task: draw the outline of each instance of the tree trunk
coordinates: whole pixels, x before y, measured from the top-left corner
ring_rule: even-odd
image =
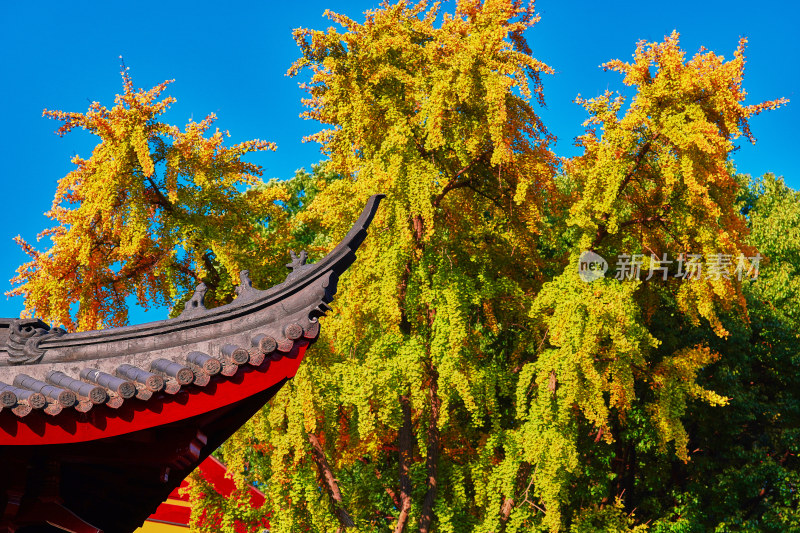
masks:
[[[531,474],[532,467],[530,463],[526,462],[522,462],[518,468],[513,493],[505,497],[501,506],[500,518],[503,525],[509,520],[510,515],[516,504],[514,497],[517,492],[521,491],[522,486],[524,486]]]
[[[410,473],[410,466],[412,450],[412,426],[410,402],[408,396],[401,396],[400,401],[402,412],[403,422],[398,434],[399,481],[400,489],[400,511],[394,533],[403,533],[407,524],[412,503]]]
[[[634,443],[629,441],[623,441],[622,435],[621,426],[617,418],[612,418],[612,430],[614,437],[615,455],[613,462],[612,471],[617,475],[612,485],[612,493],[609,501],[613,501],[615,497],[621,497],[625,506],[626,512],[632,512],[636,506],[635,493],[636,467],[636,456]]]
[[[354,527],[355,524],[343,506],[343,501],[340,489],[327,460],[323,449],[318,437],[312,433],[308,433],[308,439],[312,447],[312,456],[317,467],[319,477],[326,488],[332,502],[334,513],[339,521],[340,525],[339,532],[348,527]]]
[[[427,436],[428,436],[426,466],[428,476],[427,483],[427,489],[421,510],[420,533],[429,533],[433,519],[433,507],[437,496],[438,482],[438,465],[440,453],[440,436],[438,426],[439,414],[441,402],[438,393],[438,373],[430,361],[428,391],[430,403],[431,414],[428,427]]]

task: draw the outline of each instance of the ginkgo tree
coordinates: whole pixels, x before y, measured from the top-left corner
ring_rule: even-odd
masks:
[[[335,315],[327,319],[324,338],[289,388],[223,449],[224,456],[240,471],[267,485],[274,531],[360,529],[365,530],[421,531],[644,530],[632,511],[641,504],[654,513],[641,519],[669,529],[669,512],[650,495],[662,475],[691,460],[685,417],[696,404],[722,409],[731,399],[703,385],[703,372],[721,358],[720,346],[747,311],[741,276],[676,276],[688,256],[742,258],[742,269],[750,274],[758,256],[739,206],[743,188],[731,168],[730,155],[738,136],[752,140],[747,119],[785,102],[778,100],[753,106],[743,104],[744,40],[729,61],[705,49],[687,61],[675,33],[660,43],[639,43],[631,62],[612,61],[604,67],[621,73],[636,93],[629,103],[611,93],[579,101],[588,110],[587,133],[578,139],[584,153],[559,167],[548,146],[551,139],[533,106],[543,98],[539,76],[552,70],[532,56],[522,33],[537,20],[532,8],[515,2],[457,2],[454,14],[441,14],[436,6],[398,2],[367,13],[363,23],[328,12],[341,29],[295,31],[303,55],[289,72],[310,71],[306,116],[330,127],[314,135],[342,179],[324,184],[298,217],[338,238],[367,195],[381,191],[388,195],[356,270],[339,284],[343,295]],[[640,274],[585,283],[577,271],[579,256],[587,250],[608,257],[641,257]],[[665,275],[646,280],[649,269],[662,269]]]
[[[316,355],[298,374],[288,390],[225,447],[224,456],[237,469],[260,458],[251,450],[269,450],[265,458],[249,470],[266,482],[272,509],[271,527],[279,532],[307,528],[325,532],[354,523],[364,529],[461,531],[475,522],[474,503],[459,504],[475,477],[471,469],[494,458],[478,458],[490,428],[501,430],[500,419],[508,417],[512,370],[525,358],[527,300],[544,282],[536,237],[548,230],[542,212],[559,213],[563,208],[554,175],[558,161],[549,148],[550,137],[530,100],[541,99],[540,75],[551,69],[532,57],[522,33],[538,19],[530,8],[508,3],[458,4],[456,13],[440,15],[438,7],[400,3],[368,13],[364,24],[329,12],[344,31],[297,30],[295,36],[304,54],[289,72],[311,71],[307,117],[331,126],[311,139],[321,142],[330,168],[343,177],[325,184],[297,218],[315,222],[337,242],[369,193],[387,194],[364,250],[359,252],[359,267],[340,282],[337,314],[326,319],[326,336],[317,345]]]
[[[79,331],[126,324],[129,296],[140,306],[167,305],[180,311],[180,304],[202,280],[208,288],[207,305],[217,305],[231,299],[239,270],[249,265],[260,276],[259,266],[270,260],[269,252],[282,244],[281,234],[271,231],[286,215],[274,202],[282,193],[275,187],[252,187],[261,184],[259,167],[242,159],[248,153],[275,149],[275,144],[255,139],[227,147],[224,143],[226,132],[210,130],[216,117],[212,114],[199,122],[189,122],[183,130],[159,119],[176,99],[160,96],[170,82],[164,82],[148,90],[136,89],[126,67],[122,71],[123,93],[118,95],[111,110],[94,101],[85,113],[44,110],[44,115],[62,122],[59,136],[80,128],[100,138],[90,158],[74,157],[75,169],[59,181],[52,209],[46,214],[58,224],[38,236],[50,238],[52,246],[42,253],[18,236],[17,241],[32,260],[19,268],[15,288],[6,294],[25,296],[26,311],[48,321]]]
[[[712,405],[725,405],[729,399],[697,384],[698,373],[720,357],[696,332],[710,330],[718,337],[729,337],[723,317],[747,312],[739,275],[732,269],[681,276],[688,257],[743,259],[747,273],[758,256],[748,240],[748,229],[738,205],[742,190],[731,170],[729,156],[735,139],[743,134],[752,140],[748,124],[750,116],[785,103],[782,99],[753,106],[743,106],[744,39],[730,61],[704,49],[687,62],[675,32],[661,43],[639,43],[631,63],[612,61],[603,67],[623,73],[625,84],[635,87],[635,95],[626,110],[622,98],[608,93],[590,100],[578,99],[589,111],[588,132],[578,139],[585,152],[567,163],[566,169],[576,194],[565,224],[575,231],[570,264],[537,294],[530,316],[544,333],[542,353],[521,371],[517,400],[530,397],[515,446],[525,451],[526,463],[546,471],[534,477],[534,489],[548,510],[545,522],[555,531],[562,520],[560,509],[574,497],[582,462],[602,460],[603,441],[612,451],[610,492],[624,497],[629,509],[636,507],[637,449],[643,433],[663,454],[672,449],[680,461],[689,461],[688,438],[682,419],[691,400],[699,400]],[[577,275],[578,256],[587,249],[609,258],[644,258],[640,272],[587,283]],[[634,412],[641,432],[632,438],[625,428]],[[594,435],[592,446],[581,442],[587,433]]]
[[[323,334],[293,379],[263,410],[219,450],[239,484],[258,483],[264,490],[271,531],[688,531],[745,529],[779,531],[798,526],[800,405],[796,346],[800,260],[794,245],[778,244],[782,234],[800,232],[797,195],[774,177],[751,183],[736,173],[731,156],[737,138],[752,140],[749,118],[786,100],[745,105],[743,40],[729,60],[704,49],[688,60],[675,33],[656,43],[640,42],[629,62],[611,61],[603,67],[618,72],[634,94],[628,101],[612,92],[577,100],[589,113],[577,158],[559,159],[537,108],[545,101],[540,77],[554,71],[534,57],[525,36],[538,19],[532,5],[510,0],[455,1],[453,11],[404,0],[367,12],[362,22],[328,11],[337,28],[294,31],[301,55],[288,72],[304,78],[306,114],[326,128],[309,138],[321,144],[326,162],[283,182],[259,183],[259,168],[241,161],[247,153],[272,147],[259,140],[224,148],[221,132],[206,136],[211,119],[179,129],[156,120],[171,101],[157,99],[166,85],[138,92],[124,73],[124,91],[111,111],[95,103],[86,114],[49,113],[70,128],[83,127],[102,138],[93,155],[61,182],[51,214],[58,222],[47,253],[23,244],[33,260],[21,268],[16,293],[25,295],[28,308],[44,318],[81,329],[125,322],[125,297],[177,305],[197,280],[211,286],[210,306],[233,298],[236,269],[248,267],[263,286],[276,281],[287,249],[302,244],[312,259],[322,257],[343,236],[371,193],[386,193],[355,266],[339,282],[336,308],[324,320]],[[190,489],[196,531],[233,531],[236,520],[258,522],[264,517],[238,500],[205,499],[202,479]],[[606,260],[611,272],[591,281],[579,272],[580,259],[588,252]]]

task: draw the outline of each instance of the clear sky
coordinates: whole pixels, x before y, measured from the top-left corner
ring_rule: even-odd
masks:
[[[145,1],[129,2],[5,2],[0,9],[0,70],[2,77],[0,93],[6,124],[0,131],[2,192],[6,203],[0,211],[0,286],[5,291],[16,267],[27,259],[11,240],[17,233],[34,243],[36,234],[52,224],[42,213],[49,209],[58,179],[74,168],[70,160],[75,153],[88,158],[96,141],[90,135],[74,133],[60,139],[54,133],[59,123],[41,117],[43,108],[84,112],[93,99],[112,107],[114,95],[121,90],[119,56],[123,56],[137,87],[149,88],[166,79],[176,79],[167,92],[179,100],[163,119],[178,126],[215,112],[219,128],[230,130],[232,143],[257,137],[278,143],[278,151],[250,159],[264,166],[264,178],[284,178],[322,158],[317,145],[300,143],[303,136],[316,131],[316,124],[298,119],[304,94],[285,72],[300,53],[290,34],[294,27],[324,29],[332,24],[321,16],[326,8],[363,21],[363,11],[380,5],[371,1],[237,2],[194,2]],[[658,41],[675,29],[681,33],[681,45],[690,56],[702,45],[730,59],[741,35],[749,39],[745,84],[749,104],[784,96],[792,100],[788,106],[752,119],[752,129],[759,142],[753,146],[743,139],[734,158],[739,170],[757,176],[769,171],[784,176],[791,187],[800,188],[800,167],[790,132],[800,119],[800,39],[796,36],[800,10],[794,2],[723,0],[628,1],[542,0],[536,3],[543,20],[527,33],[535,56],[553,66],[555,74],[544,79],[547,108],[541,111],[548,128],[559,137],[556,152],[564,157],[576,154],[571,141],[583,130],[584,110],[572,102],[578,93],[587,98],[609,90],[624,90],[619,74],[603,72],[598,66],[611,58],[630,59],[638,40]],[[0,297],[0,317],[19,316],[22,300]],[[165,309],[132,313],[133,323],[165,318]]]

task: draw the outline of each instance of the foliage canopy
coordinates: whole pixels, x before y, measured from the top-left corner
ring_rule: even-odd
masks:
[[[729,60],[703,49],[687,60],[675,32],[659,43],[639,43],[630,62],[611,61],[603,67],[620,73],[635,94],[628,102],[611,92],[578,101],[589,113],[578,156],[562,161],[550,149],[553,140],[536,110],[545,101],[540,76],[553,70],[533,57],[525,33],[538,19],[532,7],[516,1],[461,1],[447,14],[436,4],[399,2],[367,12],[363,23],[328,11],[339,29],[294,31],[302,54],[288,74],[306,76],[306,117],[324,124],[310,139],[320,143],[327,161],[284,182],[257,183],[258,170],[239,157],[271,146],[258,140],[223,149],[220,133],[204,138],[210,120],[181,131],[154,121],[170,100],[154,101],[165,85],[136,94],[126,76],[125,94],[111,112],[94,103],[89,113],[53,115],[99,134],[104,142],[61,184],[52,213],[63,225],[52,232],[55,248],[22,268],[17,291],[39,315],[68,324],[69,304],[79,301],[78,328],[124,321],[124,301],[109,296],[110,289],[177,302],[192,280],[218,276],[216,302],[231,297],[236,269],[247,266],[261,282],[275,281],[281,250],[300,245],[319,258],[340,240],[370,193],[387,194],[355,267],[341,280],[335,313],[325,319],[323,335],[293,381],[220,450],[239,482],[264,485],[272,531],[548,531],[784,531],[798,526],[800,406],[796,344],[800,327],[800,196],[773,175],[751,181],[735,172],[731,157],[737,137],[753,141],[748,119],[786,100],[744,105],[744,39]],[[214,511],[227,525],[244,516],[237,502],[203,501],[200,481],[194,489],[195,517]],[[619,272],[588,283],[579,275],[578,261],[585,250],[601,255]],[[107,196],[89,192],[106,181],[115,185]],[[72,211],[59,207],[66,200],[80,205]],[[122,133],[105,133],[109,121]]]
[[[6,294],[24,296],[27,311],[45,320],[61,324],[74,331],[124,325],[127,321],[128,297],[133,296],[138,306],[168,305],[177,307],[201,279],[209,286],[208,303],[216,306],[230,297],[239,270],[250,264],[262,264],[251,259],[257,250],[273,250],[278,241],[267,238],[267,227],[274,217],[286,217],[273,202],[278,189],[241,189],[259,183],[260,168],[240,158],[250,152],[276,149],[273,143],[253,139],[230,147],[224,146],[225,131],[207,135],[216,117],[212,114],[200,122],[189,122],[184,130],[158,120],[175,100],[171,97],[159,98],[170,81],[161,83],[148,91],[136,90],[126,68],[122,70],[123,94],[118,95],[111,110],[94,101],[85,114],[45,110],[43,115],[64,122],[57,132],[60,136],[79,128],[101,138],[89,160],[76,156],[73,161],[77,168],[59,181],[53,205],[47,215],[59,224],[38,236],[51,238],[52,247],[41,253],[18,236],[16,240],[32,260],[21,266],[12,282],[20,285]],[[70,306],[78,303],[76,313]]]

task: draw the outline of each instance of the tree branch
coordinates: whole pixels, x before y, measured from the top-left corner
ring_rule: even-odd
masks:
[[[485,198],[493,203],[499,209],[503,211],[504,207],[499,200],[481,191],[475,187],[471,182],[466,185],[474,192]]]
[[[410,465],[412,449],[412,426],[410,402],[408,396],[400,396],[400,403],[402,412],[403,420],[398,436],[399,479],[400,491],[399,503],[398,507],[400,511],[394,531],[394,533],[403,533],[408,522],[410,512],[412,503],[410,473]]]
[[[656,215],[648,217],[642,217],[637,219],[633,219],[620,223],[620,227],[626,227],[631,225],[640,224],[646,224],[652,222],[664,222],[667,220],[661,215]]]
[[[156,203],[168,211],[174,213],[175,209],[174,205],[169,200],[161,191],[157,184],[153,180],[151,176],[145,176],[157,198]]]
[[[641,147],[635,158],[634,165],[625,176],[618,189],[616,197],[618,197],[639,169],[651,147],[653,142],[659,137],[658,133],[654,138],[645,142]]]
[[[427,489],[421,510],[420,533],[430,533],[433,520],[433,507],[438,493],[438,464],[440,452],[440,436],[438,426],[441,402],[438,393],[438,373],[431,360],[429,364],[428,392],[431,411],[427,434],[427,448],[426,467],[428,476],[427,481]]]
[[[505,524],[509,519],[512,511],[516,504],[516,503],[513,497],[514,493],[504,498],[501,508],[500,516],[501,522]],[[526,462],[522,462],[518,468],[514,487],[516,493],[517,487],[520,487],[530,475],[532,467],[530,463]]]
[[[343,506],[343,499],[336,479],[325,456],[324,451],[318,437],[313,433],[308,433],[308,439],[312,447],[312,457],[317,467],[319,477],[326,488],[331,499],[334,512],[340,524],[339,530],[355,526],[353,521]]]
[[[219,285],[221,279],[219,274],[211,259],[211,251],[206,251],[202,256],[203,264],[208,274],[203,278],[203,282],[208,286],[209,291],[215,290]]]
[[[464,179],[458,180],[462,175],[473,167],[477,162],[486,158],[489,152],[485,151],[480,155],[472,160],[465,166],[455,173],[455,174],[445,186],[440,194],[433,200],[432,204],[434,208],[438,207],[445,196],[452,190],[468,186],[472,181],[472,177],[468,177]]]
[[[624,177],[618,188],[614,198],[616,200],[620,195],[639,169],[644,161],[647,154],[650,150],[653,141],[657,140],[659,136],[657,133],[652,139],[645,142],[640,148],[635,158],[633,166]],[[607,223],[611,213],[603,213],[600,218],[602,223],[598,225],[595,237],[590,249],[594,250],[604,238],[608,235]]]

